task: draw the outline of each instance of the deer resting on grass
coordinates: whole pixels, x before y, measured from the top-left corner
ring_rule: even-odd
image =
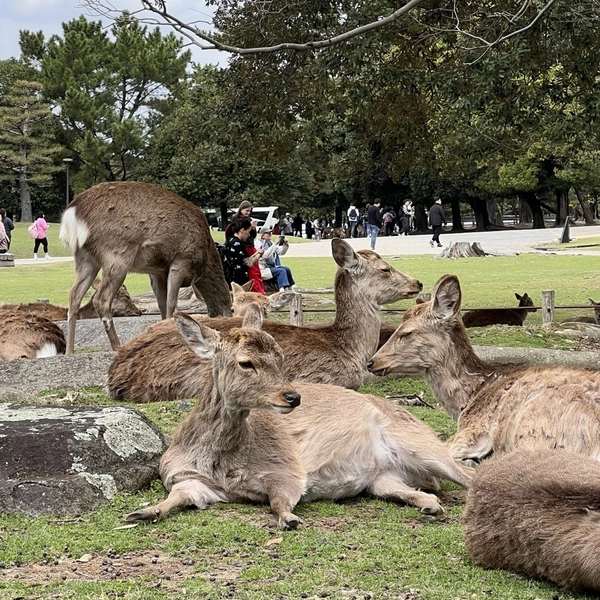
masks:
[[[65,353],[66,342],[63,331],[57,324],[46,318],[12,309],[0,307],[0,359],[8,361],[20,359],[30,359],[54,356]]]
[[[526,293],[522,295],[515,293],[515,297],[519,302],[519,308],[509,309],[483,309],[464,312],[462,318],[464,326],[468,328],[473,327],[482,327],[499,324],[518,326],[522,326],[525,319],[529,312],[534,312],[538,309],[532,308],[526,308],[534,306],[533,300]]]
[[[590,458],[563,451],[545,450],[541,451],[517,451],[485,462],[477,471],[467,497],[463,520],[463,531],[467,548],[473,560],[484,567],[518,571],[532,577],[551,580],[575,592],[600,594],[600,464]]]
[[[268,502],[276,515],[280,529],[295,529],[302,520],[292,512],[298,502],[351,497],[365,491],[373,496],[407,503],[417,507],[426,515],[437,516],[443,511],[436,496],[417,488],[435,489],[438,477],[468,486],[471,472],[455,463],[431,429],[407,411],[383,399],[328,385],[290,381],[284,370],[285,357],[275,340],[261,329],[262,317],[259,307],[250,307],[240,327],[220,333],[182,313],[176,313],[175,322],[183,340],[195,354],[211,364],[209,371],[193,393],[200,401],[175,433],[172,443],[161,459],[160,476],[169,494],[167,499],[154,506],[138,510],[126,516],[128,521],[156,522],[175,509],[194,506],[203,509],[216,502]]]
[[[574,317],[561,322],[563,323],[589,323],[593,324],[600,325],[600,303],[596,302],[590,298],[588,298],[588,304],[594,308],[594,317]]]
[[[172,192],[150,184],[126,181],[101,183],[79,194],[64,212],[61,220],[60,239],[69,246],[74,255],[76,279],[69,296],[67,354],[74,352],[75,326],[81,301],[101,268],[102,280],[94,299],[94,306],[103,323],[112,348],[116,349],[120,345],[111,314],[112,300],[129,272],[147,273],[163,319],[171,317],[176,307],[180,286],[191,286],[206,300],[209,316],[231,315],[229,289],[224,277],[222,266],[205,217],[200,209]]]
[[[444,275],[436,284],[430,302],[410,307],[406,312],[401,325],[389,340],[374,356],[370,368],[372,372],[381,375],[396,373],[411,376],[424,375],[437,400],[457,423],[458,433],[448,441],[451,454],[457,459],[478,462],[492,453],[509,452],[518,448],[532,449],[561,448],[600,460],[600,373],[567,367],[496,367],[481,360],[474,353],[460,315],[461,292],[458,280],[454,275]]]
[[[298,327],[270,321],[264,322],[264,330],[275,338],[285,354],[284,372],[291,378],[358,389],[367,374],[366,364],[377,349],[381,319],[380,305],[416,296],[421,290],[422,283],[397,271],[371,250],[354,251],[348,243],[336,238],[332,242],[333,257],[338,266],[335,282],[336,315],[333,323],[319,327]],[[209,364],[190,351],[182,341],[173,322],[168,320],[154,325],[119,348],[109,369],[108,388],[114,398],[143,402],[194,397],[199,384],[210,370]],[[202,320],[208,326],[224,332],[241,326],[241,320],[236,318]]]
[[[271,312],[280,310],[290,303],[296,293],[290,290],[286,290],[266,296],[260,293],[250,291],[252,285],[245,284],[243,287],[232,281],[232,295],[233,299],[232,310],[234,317],[243,317],[250,305],[255,304],[259,306],[264,318],[268,318]]]

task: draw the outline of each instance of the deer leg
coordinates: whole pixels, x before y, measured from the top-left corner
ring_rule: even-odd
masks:
[[[171,318],[177,307],[178,295],[185,276],[185,270],[177,265],[172,264],[167,278],[166,299],[166,318]]]
[[[439,503],[438,499],[435,495],[419,491],[409,486],[396,474],[391,472],[387,472],[377,477],[370,485],[367,491],[375,497],[385,499],[399,500],[405,503],[419,508],[424,515],[438,516],[443,514],[443,509]]]
[[[481,460],[490,455],[493,451],[493,444],[488,432],[480,432],[476,436],[472,430],[466,429],[460,431],[449,439],[447,443],[449,451],[453,458],[469,466],[475,466],[481,462]]]
[[[128,514],[124,519],[129,522],[148,523],[156,523],[166,517],[170,512],[187,507],[194,506],[200,509],[205,509],[208,505],[225,500],[207,485],[197,480],[189,479],[180,482],[174,485],[166,499],[153,506],[141,509]]]
[[[167,318],[167,278],[162,274],[158,275],[154,274],[149,276],[152,289],[157,300],[158,307],[163,320]]]
[[[112,349],[115,350],[119,347],[120,342],[115,329],[111,311],[112,301],[117,292],[123,284],[127,274],[126,270],[122,272],[116,270],[108,271],[105,270],[99,287],[93,298],[94,307],[103,324],[109,340]]]
[[[98,273],[101,268],[89,262],[81,261],[75,263],[76,280],[69,294],[69,299],[67,321],[68,330],[66,344],[66,354],[74,354],[75,332],[76,322],[78,318],[80,306],[84,296],[91,286]]]
[[[279,475],[273,474],[264,480],[269,501],[272,511],[278,516],[278,525],[280,529],[285,530],[296,529],[303,521],[291,512],[299,501],[302,495],[304,489],[305,481],[301,479],[296,480],[289,475]]]

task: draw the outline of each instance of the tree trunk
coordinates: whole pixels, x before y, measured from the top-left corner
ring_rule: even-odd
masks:
[[[448,247],[444,248],[438,256],[438,258],[453,258],[451,259],[470,257],[483,257],[487,255],[478,242],[468,243],[470,242],[451,242]]]
[[[563,226],[566,221],[568,214],[568,190],[562,189],[555,189],[556,201],[556,211],[555,226]]]
[[[451,199],[452,223],[452,227],[451,231],[455,232],[459,232],[464,231],[464,227],[463,227],[460,209],[460,203],[458,199]]]
[[[595,225],[592,209],[589,203],[577,187],[574,187],[574,190],[580,204],[585,222],[586,226]]]
[[[544,219],[540,201],[533,192],[523,192],[519,195],[521,199],[526,202],[531,210],[532,215],[533,229],[541,229],[545,228]]]
[[[428,224],[427,215],[425,211],[425,207],[421,204],[420,204],[415,207],[415,211],[414,220],[416,230],[420,232],[428,232]]]
[[[20,201],[21,205],[21,222],[32,222],[33,220],[31,200],[30,188],[26,172],[23,169],[19,174]]]
[[[469,200],[469,204],[470,204],[474,213],[476,222],[476,231],[483,231],[487,230],[491,226],[490,222],[486,202],[478,198],[474,198]]]
[[[533,222],[533,215],[530,207],[528,203],[522,199],[519,199],[519,207],[518,222],[521,224],[529,224]]]
[[[219,206],[220,213],[221,219],[221,225],[220,230],[224,231],[228,223],[228,216],[227,211],[228,209],[227,204],[225,201],[221,201],[218,206]]]

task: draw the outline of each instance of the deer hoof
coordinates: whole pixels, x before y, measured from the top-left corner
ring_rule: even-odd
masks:
[[[437,503],[436,504],[428,505],[421,508],[421,515],[424,520],[434,520],[439,517],[443,515],[444,511],[442,507]]]
[[[291,514],[279,520],[279,528],[285,531],[288,530],[295,530],[303,521],[295,515]]]
[[[125,518],[126,521],[130,523],[145,523],[143,524],[157,523],[161,518],[161,513],[159,509],[141,509],[128,514]]]

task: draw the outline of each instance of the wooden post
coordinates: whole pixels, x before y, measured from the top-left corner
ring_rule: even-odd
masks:
[[[293,297],[289,305],[290,320],[290,324],[296,326],[303,326],[302,294],[296,293]]]
[[[554,290],[547,290],[542,292],[542,323],[552,323],[554,319],[555,298],[555,294]]]

